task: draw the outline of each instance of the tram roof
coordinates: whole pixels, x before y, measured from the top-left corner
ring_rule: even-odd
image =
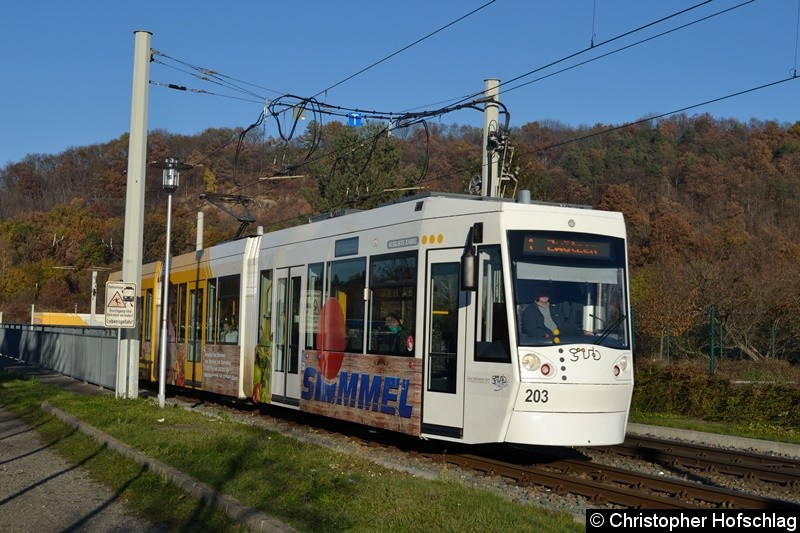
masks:
[[[554,207],[562,207],[593,210],[592,206],[576,204],[540,201],[536,200],[521,201],[514,199],[442,192],[425,191],[412,195],[388,201],[383,203],[376,209],[393,205],[409,203],[431,198],[441,198],[455,200],[474,202],[514,204],[520,203]],[[368,211],[359,209],[342,209],[336,211],[310,216],[308,221],[311,223]]]

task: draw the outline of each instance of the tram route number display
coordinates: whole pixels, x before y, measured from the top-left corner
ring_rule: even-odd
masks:
[[[525,402],[532,403],[547,403],[549,399],[548,390],[532,389],[526,389],[525,394]]]

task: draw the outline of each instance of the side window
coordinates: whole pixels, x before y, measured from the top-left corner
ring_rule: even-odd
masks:
[[[219,338],[218,342],[221,344],[234,344],[238,343],[239,317],[240,275],[233,275],[219,278],[218,310]]]
[[[366,274],[366,258],[355,258],[330,263],[328,271],[328,296],[337,299],[342,309],[345,321],[346,337],[346,352],[363,353],[364,320],[365,316],[364,293]]]
[[[206,343],[211,344],[216,344],[219,332],[218,331],[218,324],[216,311],[217,307],[217,283],[216,279],[209,279],[207,282],[207,290],[208,294],[206,316]]]
[[[153,289],[146,289],[144,297],[144,307],[142,315],[143,321],[142,325],[143,337],[144,341],[150,341],[152,337],[152,323]]]
[[[438,263],[431,265],[429,285],[431,290],[430,314],[429,318],[431,325],[430,352],[428,356],[428,391],[456,394],[457,386],[456,378],[458,360],[456,350],[459,333],[458,327],[460,273],[460,263]]]
[[[414,356],[414,344],[415,325],[417,260],[416,252],[392,254],[372,257],[370,267],[370,284],[371,294],[368,353]]]
[[[306,323],[306,339],[305,346],[309,349],[316,349],[319,318],[321,307],[323,300],[324,274],[324,267],[323,263],[316,263],[308,266],[307,279]]]
[[[184,283],[179,285],[170,284],[170,291],[169,304],[171,308],[171,314],[172,323],[175,328],[177,342],[184,342],[186,339],[186,294],[187,285]]]
[[[478,289],[478,309],[476,329],[477,334],[474,355],[475,361],[511,363],[510,346],[508,341],[509,327],[506,306],[501,257],[499,246],[483,246],[478,249],[479,284]]]

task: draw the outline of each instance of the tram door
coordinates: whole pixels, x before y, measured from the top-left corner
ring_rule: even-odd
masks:
[[[187,347],[186,361],[184,364],[184,377],[186,386],[195,387],[200,387],[202,383],[202,360],[203,340],[202,330],[203,322],[202,318],[203,300],[203,289],[198,287],[193,283],[189,283]]]
[[[464,382],[468,293],[460,291],[460,258],[462,249],[452,250],[429,250],[427,261],[426,300],[426,320],[427,328],[424,357],[424,378],[422,428],[423,432],[461,439],[463,434],[464,408]]]
[[[277,401],[291,404],[299,405],[300,389],[299,362],[300,351],[301,295],[303,270],[300,266],[276,270],[275,295],[275,346],[274,363],[273,398]]]

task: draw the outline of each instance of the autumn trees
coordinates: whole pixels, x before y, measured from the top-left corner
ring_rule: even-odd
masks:
[[[582,204],[624,212],[628,228],[632,301],[636,314],[638,355],[665,356],[668,343],[671,357],[691,357],[708,353],[710,307],[715,305],[717,325],[726,354],[757,359],[768,357],[797,357],[800,325],[800,122],[790,126],[769,122],[722,120],[705,115],[679,115],[622,128],[599,125],[571,128],[554,121],[530,123],[511,130],[519,188],[529,189],[536,200]],[[465,193],[471,177],[480,173],[482,133],[481,128],[435,124],[391,131],[378,122],[355,128],[334,122],[316,125],[288,143],[252,130],[210,129],[191,137],[151,131],[147,159],[155,161],[170,155],[196,167],[181,175],[181,187],[175,196],[173,243],[177,254],[193,248],[196,211],[206,214],[206,246],[232,237],[238,224],[230,215],[199,197],[204,191],[247,196],[257,224],[268,230],[303,221],[308,215],[344,208],[367,208],[420,189]],[[34,154],[0,169],[0,302],[5,321],[26,321],[31,303],[63,312],[88,306],[88,268],[120,266],[127,159],[127,135],[101,145],[72,148],[59,155]],[[165,198],[160,185],[160,171],[148,169],[144,242],[146,259],[157,259],[163,251]]]

